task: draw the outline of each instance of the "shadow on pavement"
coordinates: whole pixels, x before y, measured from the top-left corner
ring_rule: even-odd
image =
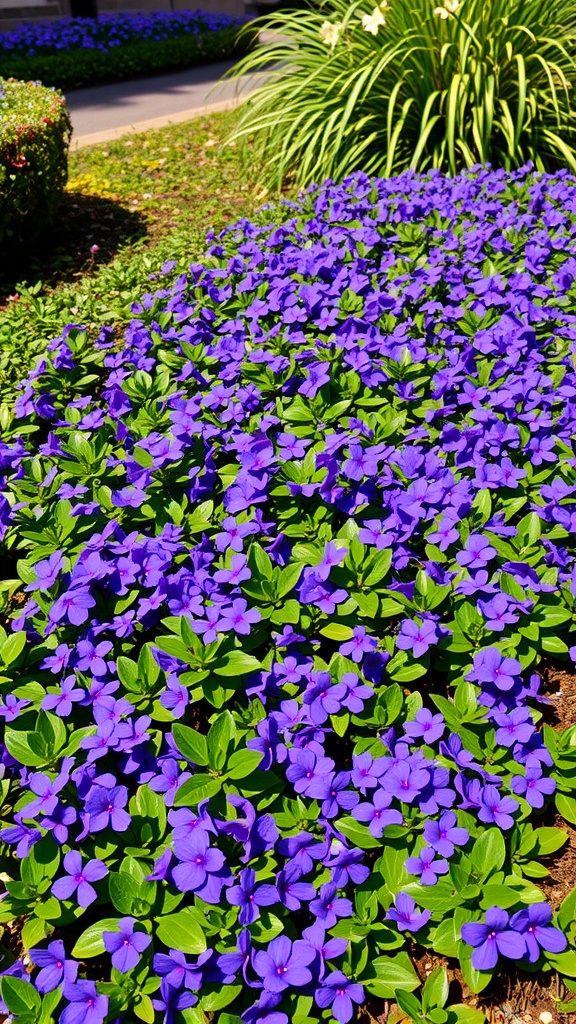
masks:
[[[46,287],[60,282],[72,282],[97,265],[111,261],[122,247],[147,235],[146,224],[141,214],[107,198],[80,193],[65,193],[55,223],[47,235],[30,247],[17,250],[7,245],[0,256],[0,305],[12,294],[18,282],[42,280]]]

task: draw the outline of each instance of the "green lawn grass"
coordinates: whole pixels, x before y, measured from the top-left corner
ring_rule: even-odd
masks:
[[[72,152],[69,159],[69,183],[57,222],[48,239],[30,257],[27,263],[13,266],[9,258],[0,270],[0,401],[7,401],[33,358],[71,321],[91,327],[114,323],[119,329],[131,318],[131,304],[155,286],[149,276],[159,271],[166,259],[178,262],[167,281],[204,253],[206,230],[219,230],[242,216],[253,216],[268,197],[255,186],[256,168],[250,152],[224,143],[240,116],[236,111],[211,116]]]

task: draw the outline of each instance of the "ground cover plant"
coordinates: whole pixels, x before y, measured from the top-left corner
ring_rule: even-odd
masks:
[[[130,322],[132,303],[152,286],[150,278],[168,259],[177,261],[172,274],[185,270],[191,258],[200,258],[206,250],[205,230],[207,222],[219,230],[239,216],[254,216],[263,194],[255,186],[256,161],[244,164],[241,147],[223,146],[223,141],[237,123],[238,111],[214,114],[193,121],[70,152],[68,184],[52,232],[17,260],[12,250],[0,255],[0,405],[14,396],[14,387],[35,358],[81,309],[83,322],[91,328],[113,323],[118,328]]]
[[[18,246],[29,246],[53,223],[67,179],[67,157],[71,131],[71,123],[64,99],[60,93],[34,82],[5,81],[0,77],[0,245],[13,254]]]
[[[254,45],[254,35],[246,30],[239,39],[239,28],[246,22],[245,18],[214,12],[181,10],[138,13],[105,13],[96,18],[64,18],[48,22],[26,23],[9,32],[0,33],[0,75],[26,79],[40,79],[44,84],[64,88],[70,88],[197,64],[243,54]]]
[[[275,34],[237,66],[238,75],[278,61],[283,72],[265,83],[246,108],[241,131],[257,132],[268,179],[279,184],[289,174],[302,186],[330,177],[336,180],[355,170],[388,175],[412,168],[420,171],[434,166],[454,175],[456,169],[480,163],[513,168],[531,160],[542,169],[576,168],[572,91],[576,80],[574,10],[572,0],[544,3],[539,0],[384,0],[378,5],[370,0],[333,0],[305,12],[282,11],[261,23]]]
[[[12,1017],[27,1022],[173,1021],[262,1024],[353,1019],[358,1007],[394,998],[412,1021],[478,1024],[480,1011],[448,1000],[446,971],[440,966],[422,991],[413,960],[418,947],[457,964],[468,989],[478,994],[511,965],[529,975],[556,970],[576,990],[576,891],[554,906],[545,898],[546,859],[561,849],[567,833],[550,822],[552,811],[576,823],[575,725],[559,733],[548,725],[541,657],[574,662],[574,497],[576,182],[570,175],[476,171],[467,175],[372,179],[362,174],[284,203],[284,223],[259,226],[245,218],[213,239],[209,256],[167,287],[143,295],[125,332],[105,325],[96,336],[71,323],[25,380],[13,410],[3,416],[1,504],[4,630],[2,637],[2,868],[8,877],[0,920],[19,923],[24,952],[7,938],[0,992]]]

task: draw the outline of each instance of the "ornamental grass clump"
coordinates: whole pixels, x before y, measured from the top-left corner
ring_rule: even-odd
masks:
[[[53,89],[45,88],[38,82],[3,81],[0,77],[0,243],[2,247],[0,262],[6,265],[13,257],[15,250],[32,242],[52,225],[67,179],[67,157],[72,128],[64,97]]]
[[[441,0],[389,0],[375,7],[370,0],[332,0],[310,11],[282,12],[263,22],[276,36],[238,64],[233,74],[244,74],[276,62],[280,69],[258,91],[247,106],[237,135],[256,133],[269,182],[278,187],[286,177],[304,185],[330,177],[337,180],[356,170],[387,175],[404,171],[437,168],[449,173],[480,163],[511,169],[531,160],[538,169],[576,168],[573,86],[576,80],[574,3],[570,0]]]
[[[468,989],[480,994],[499,973],[561,974],[561,1011],[574,1009],[576,985],[576,889],[559,899],[544,884],[568,836],[561,820],[576,823],[576,726],[555,730],[542,673],[551,660],[571,671],[576,660],[576,467],[576,178],[523,171],[371,179],[362,173],[284,203],[285,221],[260,227],[245,219],[212,240],[208,259],[137,303],[126,331],[104,327],[96,338],[71,323],[23,382],[16,405],[2,408],[0,500],[3,630],[0,636],[2,867],[7,891],[0,902],[0,922],[19,923],[22,946],[5,945],[0,994],[10,1016],[30,1022],[286,1024],[353,1020],[362,1005],[379,1015],[381,999],[394,999],[413,1021],[483,1024],[480,1009],[450,1002],[447,971],[440,966],[422,988],[414,963],[414,944],[459,966]]]

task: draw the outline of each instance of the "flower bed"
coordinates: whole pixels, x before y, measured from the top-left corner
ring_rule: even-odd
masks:
[[[443,966],[420,992],[413,944],[459,964],[462,980],[477,994],[511,964],[528,972],[557,970],[576,991],[576,891],[552,908],[540,886],[567,834],[551,824],[552,810],[576,823],[574,728],[551,729],[540,669],[542,655],[570,663],[574,608],[574,466],[576,181],[568,175],[544,176],[525,171],[375,180],[359,175],[286,204],[286,223],[262,229],[244,220],[212,241],[211,255],[168,289],[144,296],[123,339],[105,327],[95,341],[72,324],[31,374],[3,430],[1,505],[5,601],[13,622],[2,638],[4,844],[14,851],[0,921],[20,920],[30,963],[17,958],[1,979],[2,998],[13,1014],[56,1014],[59,1022],[181,1019],[199,1024],[214,1012],[223,1024],[350,1020],[363,1001],[394,998],[413,1020],[476,1024],[483,1015],[469,1005],[450,1005]]]
[[[239,55],[248,51],[254,43],[254,36],[245,32],[239,38],[239,30],[247,19],[224,14],[199,11],[152,12],[134,15],[119,13],[103,14],[97,19],[65,18],[45,23],[40,22],[25,24],[10,32],[0,34],[0,75],[27,79],[39,79],[45,84],[65,89],[192,65]]]
[[[50,226],[53,220],[67,180],[67,154],[72,128],[64,98],[53,90],[34,83],[0,80],[0,242],[3,246],[2,262],[13,258],[14,248],[23,244],[29,244]]]

